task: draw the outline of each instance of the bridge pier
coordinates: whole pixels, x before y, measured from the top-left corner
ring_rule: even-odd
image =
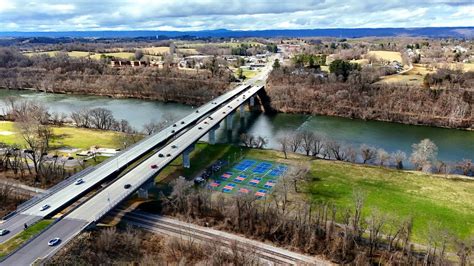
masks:
[[[233,112],[229,114],[228,114],[226,118],[226,129],[228,130],[232,130],[233,128],[233,120],[234,114]]]
[[[243,118],[245,118],[245,108],[244,104],[243,104],[239,106],[240,116],[241,120]]]
[[[252,107],[255,105],[255,96],[251,96],[249,100],[249,104],[251,108]]]
[[[183,157],[183,167],[186,168],[190,168],[190,153],[194,150],[195,146],[195,144],[193,144],[184,150],[182,155]]]
[[[216,142],[216,130],[221,126],[218,124],[212,128],[211,129],[208,134],[209,140],[209,144],[214,145]]]
[[[141,187],[137,190],[138,197],[142,199],[148,199],[149,195],[150,194],[148,192],[150,188],[154,186],[154,180],[151,180],[147,182]]]

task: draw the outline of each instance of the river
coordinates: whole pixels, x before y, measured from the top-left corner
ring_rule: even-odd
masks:
[[[459,161],[463,159],[474,159],[474,132],[451,129],[409,125],[372,121],[355,120],[335,117],[287,114],[270,115],[258,113],[247,114],[244,126],[236,114],[234,123],[235,129],[232,135],[232,141],[237,142],[239,134],[243,132],[266,137],[269,141],[268,148],[278,148],[277,137],[284,132],[299,129],[314,130],[335,140],[358,146],[365,143],[392,152],[402,149],[408,156],[411,152],[411,145],[425,138],[431,139],[439,148],[438,156],[440,160],[451,162]],[[144,124],[153,120],[157,122],[172,116],[178,119],[193,111],[193,107],[174,103],[164,103],[153,101],[133,99],[114,99],[105,97],[74,95],[51,94],[28,91],[0,90],[0,114],[3,113],[4,103],[1,99],[10,96],[14,96],[42,103],[48,107],[50,111],[67,113],[84,108],[104,107],[112,111],[116,119],[127,119],[135,129],[141,129]],[[223,122],[218,134],[218,141],[224,142],[230,138],[225,132]]]

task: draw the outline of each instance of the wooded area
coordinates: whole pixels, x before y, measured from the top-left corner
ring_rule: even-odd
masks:
[[[12,49],[1,48],[0,53],[0,88],[17,89],[32,89],[49,92],[58,93],[88,94],[115,97],[126,97],[157,100],[167,102],[177,102],[194,105],[200,105],[219,95],[228,88],[229,84],[233,79],[233,75],[225,70],[217,68],[212,71],[206,70],[196,70],[195,72],[181,71],[170,66],[159,67],[114,68],[107,66],[106,60],[94,60],[86,58],[73,58],[63,54],[59,54],[53,57],[42,55],[27,57]]]
[[[346,81],[341,77],[331,74],[325,79],[312,74],[302,73],[294,68],[284,67],[273,71],[268,79],[266,90],[271,100],[271,104],[277,111],[292,113],[305,113],[336,116],[369,120],[376,120],[418,125],[423,125],[454,128],[474,128],[474,113],[473,109],[474,97],[474,73],[470,72],[464,73],[442,69],[435,74],[427,76],[424,88],[399,84],[372,83],[380,76],[366,69],[351,72]]]

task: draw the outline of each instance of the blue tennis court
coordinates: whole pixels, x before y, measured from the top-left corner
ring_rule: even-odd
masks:
[[[261,174],[265,173],[272,167],[272,163],[262,162],[260,162],[252,171],[257,174]]]
[[[288,168],[287,166],[282,165],[278,165],[276,168],[272,169],[272,171],[268,174],[275,177],[276,177],[280,176],[284,174]]]
[[[234,165],[234,169],[241,171],[244,171],[256,163],[256,161],[252,160],[245,159],[247,160],[245,160],[240,161],[235,167]]]

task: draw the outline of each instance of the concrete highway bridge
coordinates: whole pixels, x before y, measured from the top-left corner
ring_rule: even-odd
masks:
[[[83,230],[97,223],[103,216],[128,197],[135,193],[145,193],[161,170],[179,156],[183,156],[183,167],[189,167],[191,162],[189,155],[197,141],[208,134],[210,144],[215,143],[215,131],[224,120],[228,129],[232,128],[233,116],[237,114],[244,115],[244,104],[254,105],[257,93],[263,91],[262,80],[266,78],[271,68],[266,67],[258,76],[202,106],[196,109],[189,115],[166,128],[153,136],[149,137],[99,165],[83,171],[59,184],[48,191],[24,204],[6,218],[0,226],[1,228],[10,230],[9,234],[0,237],[0,241],[4,242],[22,230],[25,223],[30,225],[42,219],[51,217],[67,207],[75,203],[85,195],[97,189],[98,191],[57,219],[47,228],[1,261],[0,265],[28,265],[38,260],[45,259],[52,255]],[[58,236],[62,241],[57,245],[52,247],[47,244],[49,240]],[[121,176],[116,176],[127,167],[133,168]],[[84,183],[78,185],[74,182],[78,179],[82,179]],[[42,211],[44,205],[50,206]]]

